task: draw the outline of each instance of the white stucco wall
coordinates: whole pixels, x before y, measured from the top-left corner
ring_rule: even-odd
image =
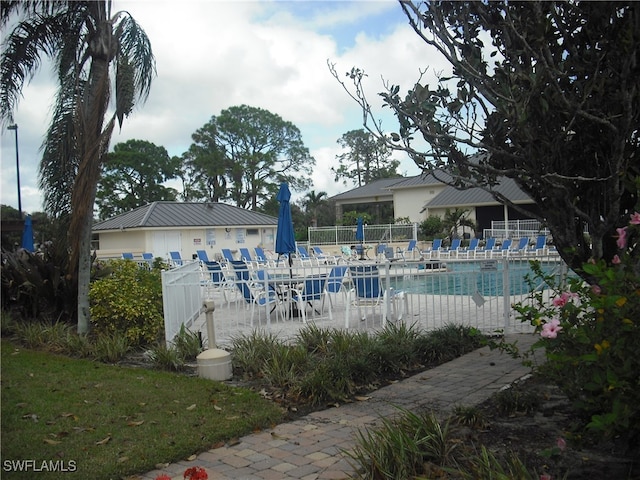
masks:
[[[135,258],[141,258],[142,252],[150,252],[156,257],[169,258],[169,251],[179,251],[183,259],[191,259],[197,250],[205,250],[210,259],[214,259],[220,253],[222,248],[228,248],[234,251],[241,247],[248,247],[253,254],[253,248],[260,245],[267,250],[274,249],[276,227],[252,226],[227,228],[222,227],[210,228],[145,229],[127,229],[120,231],[99,232],[99,249],[96,254],[100,258],[120,258],[123,252],[132,252]]]
[[[409,217],[410,221],[420,223],[425,220],[428,216],[427,212],[421,212],[425,204],[431,200],[445,188],[445,185],[429,185],[413,188],[406,188],[394,190],[394,207],[395,217]]]

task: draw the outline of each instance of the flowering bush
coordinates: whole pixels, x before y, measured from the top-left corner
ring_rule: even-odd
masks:
[[[632,443],[640,440],[640,356],[637,351],[640,344],[640,276],[637,260],[640,243],[640,214],[636,212],[632,215],[628,226],[617,229],[618,253],[610,264],[602,260],[589,262],[582,267],[591,280],[590,285],[578,278],[571,278],[564,284],[558,283],[555,278],[544,274],[539,264],[533,263],[535,278],[530,281],[532,285],[543,279],[553,292],[551,302],[545,292],[538,290],[531,293],[529,299],[515,306],[521,320],[533,324],[542,338],[532,348],[545,347],[547,361],[540,369],[558,384],[573,403],[575,410],[584,416],[588,430],[601,434],[606,438],[621,437]]]

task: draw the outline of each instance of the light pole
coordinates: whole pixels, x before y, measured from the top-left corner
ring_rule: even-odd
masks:
[[[21,193],[20,181],[19,162],[18,134],[18,124],[8,125],[7,129],[15,131],[15,138],[16,160],[17,187],[18,199],[18,208],[21,220],[22,218]]]

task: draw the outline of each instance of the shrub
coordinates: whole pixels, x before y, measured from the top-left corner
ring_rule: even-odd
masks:
[[[251,334],[239,336],[233,339],[232,354],[234,373],[248,379],[264,378],[274,387],[283,390],[283,395],[301,398],[314,405],[345,400],[360,392],[371,390],[378,381],[402,375],[407,371],[422,367],[419,347],[423,345],[423,337],[442,339],[454,335],[455,341],[452,347],[454,352],[467,352],[480,345],[480,335],[474,330],[467,327],[449,326],[444,334],[440,332],[422,333],[413,326],[389,324],[375,335],[341,329],[323,329],[311,324],[301,329],[292,344],[284,342],[275,335],[254,330]],[[445,343],[438,348],[445,350],[452,348]]]
[[[146,352],[146,356],[156,368],[172,371],[182,371],[185,367],[184,357],[178,349],[174,346],[167,346],[164,342],[151,348]]]
[[[64,353],[68,352],[68,339],[73,333],[72,327],[66,323],[58,322],[52,324],[41,321],[24,321],[15,325],[14,332],[15,339],[23,345],[29,348],[36,349],[42,349],[54,353]]]
[[[266,333],[255,330],[251,334],[245,335],[240,335],[232,339],[232,359],[234,370],[246,379],[258,378],[263,375],[264,366],[270,357],[280,348],[283,343],[274,333]]]
[[[196,332],[192,332],[182,324],[180,330],[173,340],[173,345],[184,361],[194,361],[203,350],[200,335]]]
[[[89,336],[82,334],[78,334],[74,332],[70,332],[67,337],[66,349],[66,353],[71,356],[81,358],[89,358],[94,356],[95,352],[95,347]]]
[[[531,414],[535,412],[541,403],[541,399],[539,395],[522,388],[517,384],[504,389],[495,394],[495,399],[497,408],[501,415],[508,416],[518,413]]]
[[[533,263],[535,277],[531,283],[544,280],[552,291],[551,303],[543,291],[534,291],[527,300],[515,306],[521,320],[533,324],[542,337],[532,348],[544,347],[547,359],[542,371],[554,380],[572,401],[575,409],[588,420],[587,429],[608,438],[619,436],[635,443],[640,435],[640,358],[637,354],[637,347],[640,342],[640,274],[637,261],[640,251],[640,214],[635,212],[628,227],[620,228],[617,240],[619,251],[610,265],[602,260],[585,264],[582,269],[591,278],[590,285],[576,278],[569,279],[568,288],[543,273],[539,264]]]
[[[443,223],[441,218],[437,216],[430,216],[420,224],[419,227],[420,232],[427,238],[434,238],[434,236],[441,235],[444,229]]]
[[[1,334],[3,337],[12,335],[15,333],[18,326],[18,322],[16,322],[11,312],[7,311],[2,311],[0,318]]]
[[[356,478],[368,479],[381,478],[403,479],[416,478],[436,478],[432,476],[421,476],[429,471],[431,465],[443,466],[454,461],[453,454],[460,443],[452,438],[448,421],[441,425],[433,412],[414,413],[404,409],[399,409],[401,414],[398,418],[391,419],[381,418],[382,426],[374,430],[357,433],[356,446],[352,451],[346,453],[358,466]],[[442,470],[437,468],[437,478],[447,478]]]
[[[167,346],[163,340],[145,352],[145,355],[152,364],[157,368],[172,371],[181,371],[185,369],[188,362],[195,361],[198,355],[203,350],[201,338],[198,332],[192,332],[183,325],[180,330],[173,340],[171,345]]]
[[[329,350],[329,344],[331,336],[331,329],[321,328],[311,322],[299,330],[296,336],[296,343],[302,346],[312,353],[316,353],[326,355]]]
[[[499,459],[496,455],[485,447],[481,445],[479,453],[470,457],[466,468],[460,470],[461,478],[470,480],[483,479],[534,480],[542,479],[551,477],[545,475],[537,475],[529,472],[524,462],[513,453],[507,451],[505,458]]]
[[[449,361],[474,350],[480,347],[486,343],[486,338],[476,328],[453,324],[445,324],[444,326],[425,335],[416,338],[415,343],[415,347],[418,355],[422,362],[430,365],[443,363]]]
[[[395,374],[416,367],[419,362],[419,358],[416,349],[416,342],[420,335],[419,331],[413,326],[408,327],[403,323],[396,324],[389,321],[383,329],[379,331],[375,338],[375,343],[372,347],[371,355],[371,360],[379,374]]]
[[[355,384],[351,377],[348,366],[335,358],[325,360],[316,364],[314,368],[308,370],[304,376],[299,379],[293,389],[295,394],[307,399],[313,405],[318,405],[335,401],[343,401],[355,393]]]
[[[300,346],[292,346],[281,344],[278,348],[274,348],[271,356],[266,360],[263,371],[264,378],[273,386],[279,388],[288,389],[294,386],[307,369],[311,356],[305,348]]]
[[[107,333],[98,334],[95,340],[94,351],[94,356],[96,360],[106,363],[116,363],[124,358],[131,349],[131,345],[128,338],[124,334],[117,332],[111,332]]]
[[[453,411],[453,420],[459,425],[467,426],[476,429],[482,429],[486,428],[487,424],[486,418],[480,409],[475,406],[455,405]]]
[[[63,266],[66,262],[66,258],[57,258],[54,254],[53,249],[45,245],[43,251],[37,255],[21,249],[15,252],[2,251],[1,266],[2,290],[2,310],[11,310],[24,319],[39,319],[44,317],[57,318],[73,318],[76,302],[72,283],[67,277]]]
[[[135,262],[120,260],[109,261],[107,265],[111,270],[111,274],[93,282],[90,287],[91,319],[97,333],[120,333],[126,336],[133,346],[151,343],[158,339],[163,328],[162,293],[160,271],[156,269],[151,270],[139,267]]]

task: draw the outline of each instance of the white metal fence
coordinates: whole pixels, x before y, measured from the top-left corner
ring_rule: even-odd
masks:
[[[516,319],[511,305],[528,297],[529,287],[526,279],[531,271],[528,257],[521,258],[416,260],[376,261],[364,262],[352,261],[344,266],[375,266],[385,295],[377,301],[361,301],[356,297],[354,273],[347,270],[338,291],[328,293],[323,299],[306,306],[306,321],[323,328],[344,328],[372,331],[383,327],[386,321],[401,322],[426,330],[433,330],[450,323],[475,327],[487,334],[499,330],[509,333],[533,330],[530,326],[522,324]],[[226,281],[212,283],[208,273],[193,263],[163,274],[166,338],[169,343],[183,323],[193,331],[200,330],[205,336],[204,316],[198,316],[204,299],[212,299],[215,303],[214,319],[217,345],[229,345],[233,337],[259,329],[287,338],[295,336],[304,324],[292,306],[290,285],[301,287],[304,279],[328,275],[335,266],[317,262],[285,266],[250,266],[252,287],[257,295],[279,285],[287,285],[287,289],[275,301],[261,304],[247,302],[242,294],[234,270],[224,269]],[[567,267],[557,255],[535,257],[547,273],[563,277],[567,275]],[[257,270],[264,270],[267,276],[255,281]]]
[[[364,225],[364,238],[363,243],[375,244],[380,243],[406,242],[412,239],[417,239],[418,227],[417,223],[405,224],[369,225]],[[355,239],[356,230],[356,226],[346,226],[308,227],[308,237],[310,245],[353,245],[361,243]]]
[[[551,235],[548,229],[543,227],[539,221],[532,219],[524,219],[522,220],[511,220],[507,222],[503,221],[491,221],[491,229],[484,229],[483,234],[484,238],[494,238],[501,240],[508,238],[516,239],[526,237],[533,238],[539,235]]]
[[[163,308],[166,342],[170,343],[183,325],[193,331],[194,325],[200,316],[202,305],[202,274],[199,262],[190,262],[169,270],[163,271],[161,276],[162,280]]]

